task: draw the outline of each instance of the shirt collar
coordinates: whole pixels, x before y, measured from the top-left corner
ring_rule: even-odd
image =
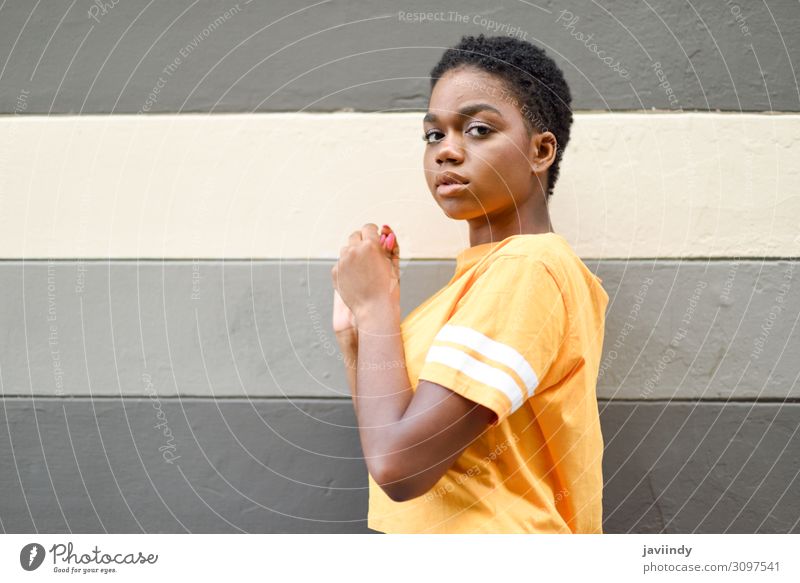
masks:
[[[461,274],[462,273],[477,263],[480,259],[486,255],[495,247],[503,241],[494,241],[469,247],[461,251],[456,258],[456,273]]]
[[[459,253],[456,258],[456,277],[474,265],[481,259],[489,253],[498,245],[502,243],[507,243],[512,239],[520,237],[532,236],[523,234],[524,235],[513,235],[502,240],[481,244],[466,248]],[[566,240],[560,234],[553,232],[537,234],[534,236],[542,236],[546,235],[553,236],[563,242],[568,244]]]

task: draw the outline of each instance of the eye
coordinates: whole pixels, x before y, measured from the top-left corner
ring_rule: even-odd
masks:
[[[486,130],[476,134],[472,134],[473,136],[478,137],[483,137],[489,134],[493,131],[490,127],[483,125],[472,125],[467,131],[467,133],[477,129],[480,130]]]
[[[474,137],[484,137],[493,132],[493,130],[490,126],[476,124],[469,127],[467,131],[468,134],[474,130],[481,130],[476,133],[470,134]],[[430,141],[431,136],[435,134],[441,134],[442,132],[435,130],[430,130],[422,136],[422,140],[430,144],[434,143],[439,140]]]
[[[435,143],[430,140],[430,136],[434,134],[440,134],[442,133],[437,130],[431,130],[427,132],[422,136],[422,140],[426,142],[427,143]]]

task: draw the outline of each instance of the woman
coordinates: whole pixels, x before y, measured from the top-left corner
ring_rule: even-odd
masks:
[[[363,451],[369,473],[369,528],[390,533],[602,533],[602,439],[595,393],[608,295],[563,237],[553,232],[547,208],[571,126],[570,93],[559,67],[540,49],[516,38],[468,36],[446,52],[431,73],[431,94],[423,125],[425,177],[433,197],[448,217],[468,222],[471,246],[458,254],[452,280],[400,322],[399,247],[391,227],[368,224],[352,233],[332,273],[335,292],[334,327],[346,362]]]

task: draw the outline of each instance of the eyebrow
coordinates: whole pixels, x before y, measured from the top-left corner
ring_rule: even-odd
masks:
[[[481,111],[489,111],[496,114],[502,118],[502,114],[498,109],[487,103],[478,103],[462,107],[458,112],[459,115],[464,116],[471,117],[475,114]],[[428,111],[423,119],[423,123],[430,122],[436,122],[439,118],[434,114]]]

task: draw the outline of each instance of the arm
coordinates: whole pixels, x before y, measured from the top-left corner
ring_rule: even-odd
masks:
[[[424,494],[437,482],[471,443],[484,432],[495,416],[492,411],[436,383],[420,381],[415,392],[411,389],[406,369],[400,327],[399,305],[384,303],[373,306],[359,321],[357,382],[356,391],[360,398],[357,415],[362,446],[370,473],[383,490],[395,501],[405,501]]]
[[[356,394],[356,383],[357,347],[358,335],[356,321],[351,311],[342,299],[338,291],[334,290],[333,305],[333,315],[332,326],[342,355],[354,407],[357,411]]]
[[[351,235],[349,247],[343,248],[338,264],[331,270],[334,287],[353,309],[358,326],[357,332],[336,334],[347,368],[362,447],[369,472],[389,496],[396,501],[408,500],[423,494],[431,488],[461,454],[486,428],[494,418],[493,411],[437,384],[422,380],[413,391],[406,371],[400,324],[399,283],[397,260],[399,252],[396,248],[391,268],[379,245],[376,226],[370,224]]]
[[[357,415],[358,407],[356,396],[356,376],[358,352],[358,336],[357,331],[353,328],[349,328],[341,331],[336,331],[336,336],[343,359],[354,408]]]

